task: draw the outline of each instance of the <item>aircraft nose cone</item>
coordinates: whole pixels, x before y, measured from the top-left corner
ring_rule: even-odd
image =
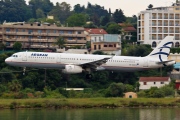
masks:
[[[5,60],[5,63],[9,64],[8,63],[10,62],[7,57]]]

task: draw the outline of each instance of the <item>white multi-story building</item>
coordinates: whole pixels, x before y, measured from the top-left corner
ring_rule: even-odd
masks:
[[[142,44],[150,44],[153,48],[156,47],[159,42],[168,35],[175,36],[175,41],[174,39],[173,47],[179,47],[180,41],[180,2],[178,2],[173,5],[174,6],[164,7],[160,7],[148,9],[144,10],[146,11],[141,11],[138,15],[138,42],[140,42]]]
[[[140,86],[139,87],[140,90],[146,90],[152,88],[150,87],[155,87],[160,88],[161,87],[169,84],[171,80],[170,77],[140,77],[139,82]]]

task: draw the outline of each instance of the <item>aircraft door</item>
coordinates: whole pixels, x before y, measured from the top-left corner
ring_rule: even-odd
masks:
[[[57,63],[60,63],[61,61],[61,56],[59,55],[57,55]]]
[[[27,61],[27,52],[24,52],[22,55],[22,61]]]
[[[148,67],[148,59],[145,58],[144,61],[143,67]]]

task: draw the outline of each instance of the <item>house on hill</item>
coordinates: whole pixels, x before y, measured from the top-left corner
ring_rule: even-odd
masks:
[[[86,35],[86,40],[88,41],[95,40],[99,41],[103,40],[103,36],[104,34],[108,34],[104,29],[100,28],[85,28],[85,32],[84,32]]]
[[[108,34],[104,29],[98,28],[85,28],[86,40],[91,42],[91,52],[99,51],[99,50],[109,54],[115,54],[119,52],[120,55],[121,43],[121,36],[117,34]]]
[[[134,32],[135,34],[137,31],[134,27],[134,26],[130,24],[120,23],[118,24],[122,27],[122,31],[123,39],[130,40],[131,40],[131,38]]]
[[[140,77],[139,81],[140,85],[139,89],[142,90],[146,90],[152,88],[150,87],[155,87],[159,88],[165,85],[168,85],[169,84],[171,80],[170,77]]]

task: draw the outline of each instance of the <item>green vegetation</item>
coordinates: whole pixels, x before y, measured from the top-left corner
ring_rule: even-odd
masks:
[[[21,50],[22,49],[22,45],[21,42],[15,42],[13,46],[13,49],[17,51]]]
[[[59,48],[61,48],[65,47],[66,42],[62,36],[60,36],[56,39],[55,44],[56,46],[57,44]]]
[[[176,53],[180,53],[180,48],[171,48],[171,53],[174,53],[172,54]]]
[[[67,99],[64,98],[60,99],[20,99],[16,100],[12,99],[1,99],[0,102],[0,108],[3,109],[7,109],[26,108],[91,108],[98,107],[107,108],[126,107],[168,107],[180,107],[180,100],[175,98],[168,98],[164,99],[154,98],[142,98],[134,99],[116,98],[85,98],[79,99],[75,98]]]
[[[117,9],[112,14],[111,9],[107,10],[102,6],[96,4],[94,5],[89,2],[88,1],[87,7],[83,6],[79,4],[72,6],[69,3],[63,2],[62,3],[58,2],[54,5],[53,5],[52,1],[48,0],[29,0],[29,4],[28,4],[23,0],[16,0],[8,1],[10,0],[5,0],[0,2],[0,7],[1,11],[0,14],[0,21],[1,23],[6,22],[22,22],[24,21],[29,23],[38,22],[42,23],[46,22],[60,26],[82,27],[95,28],[103,28],[110,33],[115,34],[119,34],[121,30],[121,29],[118,24],[119,23],[127,22],[133,25],[137,25],[137,18],[134,14],[132,17],[126,17],[124,14],[122,9]],[[54,20],[48,19],[47,19],[47,16],[54,16]]]

